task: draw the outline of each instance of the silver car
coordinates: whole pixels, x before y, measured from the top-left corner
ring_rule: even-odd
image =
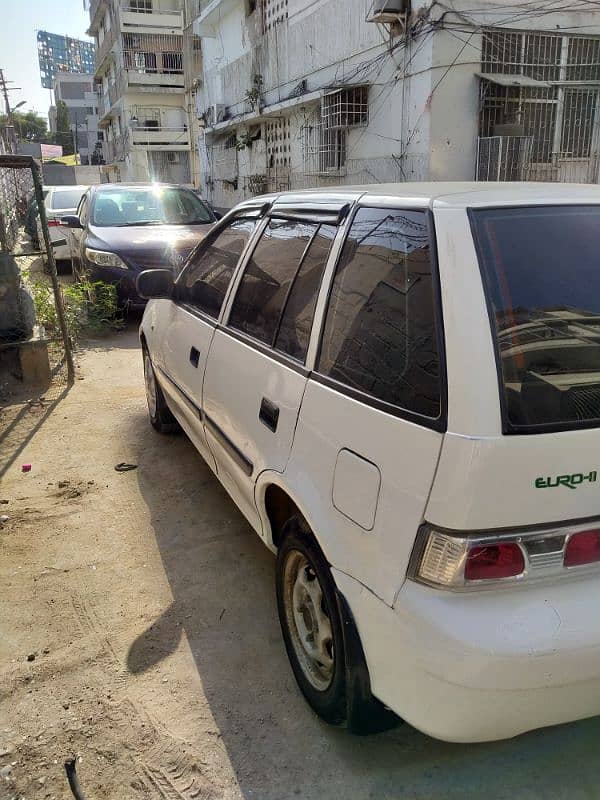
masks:
[[[84,185],[66,185],[64,186],[44,186],[45,206],[51,240],[65,239],[66,230],[60,227],[60,220],[62,216],[75,214],[82,196],[89,187]],[[54,255],[56,260],[71,259],[70,243],[54,246]],[[43,242],[40,226],[40,221],[38,216],[38,240]]]

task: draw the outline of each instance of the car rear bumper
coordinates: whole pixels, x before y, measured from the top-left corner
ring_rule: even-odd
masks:
[[[530,730],[600,714],[600,626],[595,609],[600,576],[565,581],[560,585],[520,587],[508,590],[465,593],[447,593],[406,581],[392,610],[356,581],[334,570],[335,581],[352,609],[364,649],[374,694],[414,727],[436,738],[458,742],[485,741],[508,738]]]

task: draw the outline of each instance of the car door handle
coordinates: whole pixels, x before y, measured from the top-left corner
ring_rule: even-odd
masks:
[[[263,397],[261,403],[259,417],[260,421],[267,427],[274,432],[277,430],[279,414],[279,407],[267,398]]]
[[[200,355],[200,351],[196,348],[192,346],[190,350],[189,360],[193,367],[197,368],[199,363]]]

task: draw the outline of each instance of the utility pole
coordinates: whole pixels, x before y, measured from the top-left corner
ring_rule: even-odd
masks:
[[[16,152],[16,138],[14,128],[12,111],[10,105],[8,91],[20,89],[20,87],[10,87],[6,84],[14,82],[5,80],[3,69],[0,68],[0,90],[2,93],[4,100],[8,125],[7,126],[7,136],[9,148],[13,153]]]

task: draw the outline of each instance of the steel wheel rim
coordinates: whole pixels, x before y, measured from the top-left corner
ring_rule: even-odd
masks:
[[[314,569],[306,557],[298,551],[290,551],[285,565],[283,587],[286,618],[292,644],[303,673],[312,686],[319,691],[326,691],[332,682],[335,666],[335,657],[331,622],[327,613],[323,591]]]
[[[156,385],[154,373],[149,355],[146,354],[144,361],[144,367],[145,385],[148,407],[151,418],[155,419],[157,408],[157,398]]]

